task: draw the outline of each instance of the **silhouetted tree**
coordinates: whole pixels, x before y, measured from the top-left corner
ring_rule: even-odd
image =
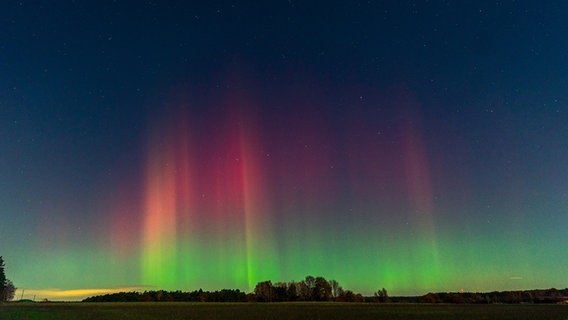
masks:
[[[345,290],[347,291],[344,291],[338,296],[337,301],[344,302],[363,302],[365,301],[364,297],[360,294],[356,294],[354,293],[350,290]]]
[[[297,283],[296,283],[292,281],[288,284],[287,293],[287,301],[296,301],[298,300],[297,287],[298,287]]]
[[[318,277],[315,279],[315,283],[313,291],[313,299],[316,301],[329,301],[331,296],[331,287],[327,280],[322,277]]]
[[[5,268],[5,264],[2,256],[0,256],[0,301],[6,301],[7,278],[6,279],[5,271],[4,266]]]
[[[274,289],[271,281],[264,281],[258,283],[255,288],[254,291],[257,301],[262,302],[271,302],[274,297]]]
[[[305,295],[304,300],[308,301],[312,301],[314,298],[314,291],[316,283],[316,278],[310,275],[307,275],[303,281],[306,287],[302,288],[303,290],[302,294]]]
[[[306,284],[305,280],[301,281],[302,282],[297,283],[297,293],[300,301],[310,301],[312,297],[312,289]]]
[[[387,291],[385,288],[383,288],[374,293],[376,301],[379,302],[386,303],[384,302],[389,302],[389,299]]]
[[[7,280],[7,282],[6,286],[4,290],[3,298],[6,299],[3,301],[10,301],[14,299],[16,288],[12,282],[11,280]]]
[[[343,287],[339,286],[337,289],[337,293],[336,298],[339,297],[344,294],[345,290],[344,291]]]
[[[275,302],[281,302],[286,301],[288,300],[287,293],[287,284],[283,282],[278,282],[280,283],[276,283],[273,287],[274,296],[272,297],[272,301]]]

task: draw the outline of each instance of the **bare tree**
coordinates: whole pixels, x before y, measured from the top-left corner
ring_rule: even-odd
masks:
[[[338,281],[334,280],[330,280],[329,283],[329,284],[331,287],[331,294],[333,298],[336,298],[339,294],[339,292],[338,291],[340,286],[339,285]]]
[[[304,280],[307,286],[311,289],[315,288],[316,280],[313,276],[306,276],[305,280]]]

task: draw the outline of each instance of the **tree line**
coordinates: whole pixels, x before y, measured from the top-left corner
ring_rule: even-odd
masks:
[[[201,289],[190,292],[157,290],[158,291],[131,292],[122,292],[95,296],[84,299],[83,302],[247,302],[247,294],[237,289],[222,289],[224,290],[210,292]]]
[[[532,290],[504,291],[498,291],[482,293],[478,292],[465,292],[429,293],[423,296],[419,297],[417,302],[424,303],[442,303],[465,304],[493,304],[497,303],[504,304],[515,304],[564,303],[568,303],[568,289],[564,289],[560,290],[553,288],[552,289]]]
[[[239,290],[225,289],[218,291],[204,291],[201,289],[190,292],[157,290],[159,291],[129,292],[124,292],[101,295],[90,297],[83,300],[85,302],[139,302],[162,301],[195,302],[280,302],[303,301],[327,301],[350,302],[364,302],[368,300],[360,294],[349,290],[344,290],[336,280],[327,280],[323,277],[319,277],[307,276],[303,281],[280,282],[273,284],[272,281],[263,281],[258,283],[252,293],[246,293]],[[388,295],[386,289],[383,288],[375,293],[374,301],[381,302],[388,302]]]
[[[520,304],[524,303],[537,304],[568,303],[568,289],[519,290],[515,291],[473,292],[431,292],[421,296],[398,296],[390,297],[384,288],[380,289],[371,296],[363,296],[350,290],[345,290],[334,280],[327,281],[322,277],[313,277],[309,276],[298,282],[293,281],[288,283],[280,282],[274,284],[270,281],[259,282],[252,293],[246,293],[242,291],[226,289],[212,292],[200,290],[189,292],[160,290],[156,291],[132,292],[123,292],[96,296],[87,298],[83,302],[141,302],[164,301],[205,302],[277,302],[300,301],[319,301],[393,303],[421,303],[436,304],[440,303],[459,304]]]

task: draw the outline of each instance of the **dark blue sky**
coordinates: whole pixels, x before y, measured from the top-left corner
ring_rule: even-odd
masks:
[[[268,100],[301,88],[315,100],[325,97],[326,101],[319,108],[337,125],[360,96],[369,99],[389,95],[388,91],[409,90],[421,104],[420,112],[427,122],[433,121],[440,135],[462,134],[471,143],[472,154],[508,153],[512,148],[518,161],[524,158],[553,162],[560,156],[566,134],[564,105],[568,75],[567,46],[562,37],[568,32],[563,13],[568,9],[563,3],[521,1],[461,3],[440,1],[336,2],[327,5],[289,1],[231,3],[223,1],[207,4],[136,2],[76,2],[58,1],[51,3],[18,1],[5,4],[2,13],[0,37],[2,120],[3,173],[13,182],[37,178],[42,171],[48,176],[51,171],[71,170],[79,180],[86,179],[119,160],[120,154],[140,151],[140,134],[144,131],[148,115],[163,107],[173,89],[185,86],[203,102],[192,107],[202,110],[212,108],[207,101],[223,94],[223,88],[242,86],[241,78]],[[394,107],[368,104],[362,114],[369,116],[391,117]],[[262,108],[272,114],[275,98]],[[529,171],[532,164],[527,163],[516,169]],[[495,154],[489,160],[508,161]],[[293,108],[283,105],[279,110]]]

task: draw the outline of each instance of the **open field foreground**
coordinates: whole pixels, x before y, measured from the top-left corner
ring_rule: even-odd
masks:
[[[167,319],[171,320],[180,319],[327,319],[435,319],[439,320],[448,319],[516,319],[549,319],[568,320],[568,306],[560,305],[437,305],[415,304],[392,304],[382,305],[378,304],[340,303],[185,303],[25,303],[0,304],[0,320],[78,320],[95,319],[99,320],[132,319],[142,320],[147,319]]]

